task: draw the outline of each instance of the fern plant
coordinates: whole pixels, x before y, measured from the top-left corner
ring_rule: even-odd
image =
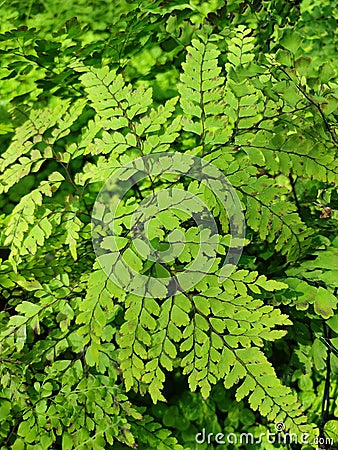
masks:
[[[229,2],[227,14],[218,3],[196,5],[145,3],[127,11],[124,20],[135,20],[132,37],[127,29],[116,36],[120,55],[107,56],[107,46],[102,41],[80,42],[81,28],[75,19],[48,41],[39,41],[36,30],[22,29],[4,33],[1,38],[15,67],[36,64],[23,105],[18,107],[16,97],[8,107],[7,125],[2,128],[6,149],[0,153],[1,198],[8,202],[1,219],[1,244],[9,253],[0,264],[1,295],[0,370],[0,441],[3,448],[23,449],[58,448],[95,449],[124,448],[165,449],[198,448],[194,437],[206,416],[205,408],[227,414],[215,427],[234,426],[222,398],[242,406],[247,426],[258,423],[255,433],[273,429],[278,422],[290,433],[315,435],[328,430],[335,434],[337,411],[330,409],[330,380],[335,393],[337,314],[335,264],[337,245],[330,232],[337,220],[334,207],[337,178],[335,115],[337,106],[336,70],[329,63],[314,74],[307,57],[299,54],[299,35],[289,27],[276,29],[282,38],[268,49],[256,27],[264,13],[241,15],[237,2]],[[328,189],[332,191],[328,229],[321,222],[312,227],[313,215],[306,199]],[[128,42],[138,35],[146,15],[149,27],[143,50],[154,55],[148,75],[134,75],[144,67]],[[326,398],[320,422],[320,405],[306,400],[302,387],[308,383],[307,371]],[[194,407],[186,413],[187,429],[176,417],[184,399]],[[5,73],[1,79],[7,96],[20,80]],[[143,176],[128,184],[128,170],[140,166]],[[289,361],[274,368],[279,348],[288,355]],[[8,47],[12,39],[22,39],[20,56]],[[181,397],[170,399],[170,385],[185,388]],[[127,184],[117,206],[111,190]],[[297,342],[297,326],[306,328],[309,336]],[[222,176],[226,182],[226,203],[219,197]],[[141,290],[135,274],[140,274],[148,280]],[[180,23],[182,33],[175,37],[173,23]],[[295,379],[288,375],[296,357]],[[170,259],[150,258],[154,255],[169,253]],[[45,90],[48,83],[56,90],[49,96]],[[108,182],[116,176],[119,184],[112,188]],[[77,53],[69,53],[68,43],[73,43]],[[199,161],[192,172],[188,161]],[[202,226],[191,220],[202,216]],[[54,47],[51,57],[42,51]],[[233,260],[226,259],[229,252],[236,255]],[[299,379],[301,395],[294,384]]]

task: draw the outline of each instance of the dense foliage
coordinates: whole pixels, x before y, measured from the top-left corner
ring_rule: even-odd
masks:
[[[336,70],[338,6],[334,0],[298,1],[179,0],[165,1],[34,1],[23,0],[1,3],[0,136],[0,449],[115,449],[132,448],[162,450],[288,448],[292,449],[338,448],[338,328],[337,295],[338,281],[337,145],[338,83]],[[172,173],[157,171],[129,186],[112,224],[112,204],[108,201],[107,211],[98,210],[101,188],[117,171],[141,157],[161,157],[165,152]],[[152,218],[146,220],[147,237],[157,252],[165,252],[178,236],[184,236],[184,248],[166,262],[152,262],[134,232],[130,217],[150,197],[156,201],[143,208]],[[233,222],[216,192],[219,179],[210,177],[210,165],[230,183],[245,217],[245,239],[231,240]],[[214,233],[193,223],[197,213],[204,214],[192,197],[205,205],[217,225]],[[199,256],[202,236],[207,243],[198,267],[202,277],[191,271],[192,285],[184,289],[180,276]],[[134,271],[154,280],[142,293],[129,290]],[[200,173],[209,173],[209,184],[187,170],[187,161],[199,161]],[[257,437],[277,432],[275,440],[235,441],[244,432]],[[238,249],[238,267],[225,259],[228,252]],[[295,434],[299,443],[279,440],[287,432]],[[165,279],[175,280],[176,290],[170,291]],[[221,447],[214,439],[218,432],[224,435]],[[237,229],[244,234],[244,224],[236,222]],[[117,246],[112,253],[112,237]]]

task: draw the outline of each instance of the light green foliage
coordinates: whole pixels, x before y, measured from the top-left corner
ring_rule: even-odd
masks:
[[[202,36],[202,40],[194,39],[191,41],[192,46],[187,48],[187,58],[186,62],[182,64],[183,71],[180,78],[182,84],[179,86],[180,100],[180,104],[185,116],[182,119],[183,129],[200,136],[201,142],[201,155],[203,156],[209,150],[212,145],[218,144],[226,142],[231,133],[231,128],[228,124],[228,120],[224,112],[225,108],[224,95],[224,77],[220,76],[221,69],[217,63],[217,58],[220,53],[216,45],[208,40],[208,36]]]
[[[213,434],[251,432],[257,437],[283,422],[288,432],[326,435],[337,441],[338,337],[337,302],[337,126],[336,11],[330,2],[293,2],[187,1],[97,2],[94,8],[81,0],[69,2],[3,2],[1,12],[0,143],[0,450],[85,449],[195,450],[217,448],[215,443],[196,444],[195,436],[204,428]],[[170,151],[177,172],[151,175],[130,186],[113,213],[116,197],[104,198],[101,188],[113,175],[120,174],[122,186],[128,174],[119,170],[140,157],[156,156]],[[231,242],[232,227],[239,227],[215,193],[219,180],[210,176],[208,183],[193,178],[182,156],[197,157],[219,169],[239,199],[246,220],[246,238]],[[132,284],[137,272],[153,279],[149,292],[136,293],[123,288]],[[180,286],[180,274],[195,261],[200,261],[200,274],[190,272],[191,287]],[[237,267],[223,263],[230,248],[236,250],[245,245]],[[193,220],[208,213],[215,222],[215,232]],[[164,252],[166,260],[152,261],[151,253]],[[179,287],[169,296],[170,277]],[[200,175],[209,173],[201,162]],[[239,448],[228,442],[223,448]],[[143,241],[145,232],[152,246]],[[302,450],[317,448],[309,443]],[[228,190],[227,205],[233,204]],[[264,441],[265,449],[276,448]]]

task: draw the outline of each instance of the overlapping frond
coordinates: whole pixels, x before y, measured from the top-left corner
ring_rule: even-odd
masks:
[[[204,397],[208,397],[212,386],[220,380],[224,380],[224,387],[229,388],[238,384],[236,397],[238,401],[249,395],[250,406],[271,420],[285,421],[289,429],[300,430],[306,420],[296,398],[289,388],[282,385],[261,349],[266,341],[272,341],[285,335],[286,331],[278,328],[292,323],[277,308],[265,305],[261,299],[251,297],[250,292],[258,294],[263,290],[271,291],[286,288],[285,284],[266,279],[256,273],[242,270],[234,273],[221,287],[217,285],[217,276],[209,275],[197,286],[198,294],[188,293],[175,295],[160,303],[154,299],[126,295],[126,322],[122,327],[118,336],[120,366],[127,388],[137,389],[142,393],[149,392],[155,402],[164,399],[162,394],[166,371],[171,371],[179,365],[187,376],[191,390],[200,389]]]

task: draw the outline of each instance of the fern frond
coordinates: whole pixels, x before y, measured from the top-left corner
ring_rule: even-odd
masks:
[[[288,188],[276,185],[274,180],[264,175],[258,178],[251,177],[244,185],[240,171],[233,176],[229,176],[229,179],[239,192],[245,195],[246,211],[247,224],[255,231],[259,233],[260,238],[269,242],[274,243],[276,250],[287,256],[290,261],[294,259],[302,252],[302,244],[312,233],[300,219],[296,209],[295,205],[285,199],[288,192]]]
[[[314,253],[313,252],[314,259],[303,261],[299,266],[291,268],[287,270],[287,275],[293,277],[297,277],[300,279],[305,279],[314,284],[325,284],[326,287],[332,290],[338,287],[338,271],[336,262],[338,258],[338,242],[335,240],[332,244],[324,250],[320,250]]]
[[[131,421],[131,429],[137,440],[139,449],[142,450],[154,449],[159,450],[183,450],[183,448],[177,441],[177,440],[168,429],[163,428],[162,425],[154,421],[152,417],[145,415],[143,422],[138,421],[137,423]]]
[[[338,179],[338,164],[335,155],[335,149],[331,142],[326,138],[322,136],[318,137],[318,127],[315,121],[310,128],[308,120],[304,127],[294,129],[293,133],[286,135],[284,129],[286,121],[291,121],[292,117],[285,114],[286,115],[276,119],[276,126],[270,130],[266,129],[257,130],[256,134],[250,133],[237,137],[235,141],[246,152],[253,163],[261,167],[269,167],[271,171],[283,173],[287,176],[292,172],[296,176],[301,177],[305,175],[310,178],[329,183],[337,183]],[[293,120],[299,113],[293,112]],[[264,120],[261,127],[264,128]],[[304,114],[303,108],[301,113]]]
[[[69,213],[71,214],[67,214],[65,218],[64,216],[65,221],[65,225],[66,233],[65,243],[69,245],[69,248],[72,256],[75,261],[77,260],[77,252],[76,248],[77,246],[77,242],[79,239],[79,232],[82,226],[82,222],[80,220],[76,215],[77,214]],[[67,217],[68,215],[71,217]]]
[[[204,397],[208,397],[212,385],[223,379],[225,387],[229,388],[243,380],[237,391],[237,400],[249,395],[250,405],[271,420],[285,421],[290,428],[299,431],[306,420],[295,397],[289,388],[282,385],[261,349],[266,341],[279,339],[287,332],[274,328],[291,324],[287,317],[274,307],[265,305],[262,300],[253,298],[248,292],[248,288],[257,295],[262,289],[270,291],[284,289],[286,285],[251,272],[242,270],[236,272],[219,287],[216,275],[207,275],[195,288],[200,294],[181,293],[167,299],[160,304],[156,300],[128,295],[126,299],[126,323],[122,326],[118,341],[120,348],[119,353],[120,367],[128,390],[134,388],[142,393],[149,392],[154,402],[164,400],[162,392],[165,378],[165,371],[171,371],[179,363],[188,378],[190,388],[193,392],[199,387]]]
[[[76,322],[81,325],[79,329],[79,334],[82,335],[85,343],[91,343],[92,348],[88,351],[96,354],[94,361],[89,363],[94,366],[98,361],[99,345],[103,339],[104,330],[109,328],[106,314],[107,310],[112,320],[118,311],[118,305],[114,304],[113,298],[118,296],[124,298],[122,290],[117,288],[106,276],[101,269],[99,271],[95,265],[94,270],[88,277],[86,295],[79,306],[80,312],[76,318]]]
[[[33,110],[27,120],[16,132],[13,141],[7,150],[1,155],[0,162],[0,193],[7,191],[20,180],[31,172],[37,172],[40,168],[43,162],[56,156],[53,152],[53,146],[55,142],[70,133],[70,128],[82,111],[86,102],[83,98],[70,105],[70,101],[59,101],[54,108],[47,108],[37,111]],[[48,130],[53,129],[51,136],[47,136]]]
[[[173,98],[157,108],[150,108],[152,101],[152,90],[143,88],[133,89],[131,85],[125,83],[123,77],[107,67],[100,69],[88,68],[84,66],[74,65],[75,70],[85,73],[80,78],[85,88],[89,99],[99,118],[95,123],[91,122],[87,133],[84,137],[87,141],[79,143],[79,148],[87,146],[83,154],[109,154],[113,165],[117,157],[131,150],[136,150],[141,156],[154,152],[163,152],[168,151],[170,144],[177,138],[180,127],[180,121],[177,116],[171,123],[169,119],[173,114],[178,98]],[[94,138],[101,127],[102,131],[102,138]],[[88,140],[91,135],[92,143]]]
[[[59,172],[54,172],[48,176],[49,179],[41,182],[39,187],[22,197],[20,201],[15,207],[7,219],[7,226],[4,234],[6,237],[4,245],[9,246],[11,250],[9,260],[15,269],[21,260],[21,256],[29,254],[35,254],[38,246],[43,246],[44,242],[51,234],[53,229],[60,223],[61,217],[57,212],[53,211],[42,205],[44,196],[51,197],[54,191],[58,189],[64,178]],[[39,208],[39,214],[35,211]]]
[[[231,117],[234,122],[234,136],[240,135],[242,130],[250,129],[256,126],[262,120],[264,108],[263,95],[260,89],[256,88],[250,78],[251,66],[254,74],[258,74],[263,71],[257,66],[253,64],[255,56],[251,51],[254,47],[254,38],[250,29],[246,29],[243,25],[239,25],[236,30],[228,45],[227,52],[227,62],[225,66],[227,71],[225,99],[226,104],[225,113]]]
[[[229,126],[229,119],[224,113],[225,109],[224,94],[224,77],[220,76],[221,69],[218,65],[217,59],[220,54],[220,52],[215,44],[208,42],[207,38],[192,39],[191,45],[187,49],[187,55],[186,62],[182,63],[183,71],[180,78],[181,82],[178,86],[180,97],[180,104],[184,114],[182,121],[183,129],[193,133],[200,137],[201,154],[203,155],[210,149],[212,145],[225,143],[231,134],[231,126]]]
[[[317,286],[305,279],[301,279],[301,277],[289,277],[285,279],[285,281],[289,287],[289,299],[284,299],[282,295],[283,300],[295,306],[299,310],[304,310],[308,309],[309,305],[313,305],[315,313],[325,319],[327,319],[333,316],[334,312],[337,308],[338,299],[331,290],[321,286]]]
[[[336,263],[338,256],[337,244],[315,253],[316,258],[311,260],[307,260],[298,265],[287,270],[287,276],[284,282],[289,286],[288,297],[284,296],[282,293],[276,296],[278,300],[284,303],[293,305],[299,310],[306,310],[313,304],[314,311],[317,315],[327,319],[334,315],[334,312],[337,308],[337,298],[334,291],[338,287]]]
[[[318,106],[301,87],[294,75],[282,72],[276,75],[271,68],[276,66],[276,62],[267,55],[268,60],[272,65],[266,68],[264,64],[259,65],[254,61],[253,46],[254,38],[251,30],[239,25],[229,44],[228,48],[226,68],[228,72],[225,95],[226,105],[225,112],[232,118],[235,123],[234,143],[247,153],[252,163],[262,167],[268,167],[271,171],[289,176],[290,172],[298,176],[307,176],[321,181],[338,183],[338,163],[335,156],[335,147],[331,134],[327,132],[323,117],[318,111]]]

